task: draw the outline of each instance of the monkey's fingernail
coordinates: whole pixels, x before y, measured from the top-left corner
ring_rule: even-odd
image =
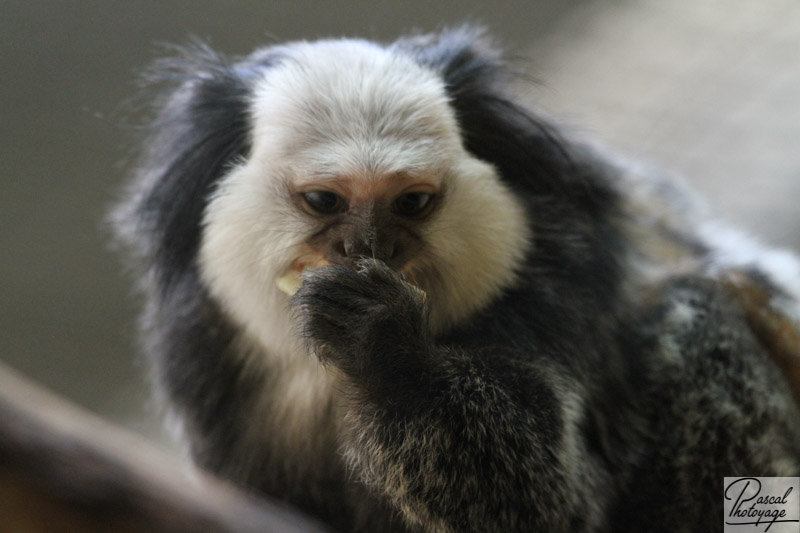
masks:
[[[412,284],[411,285],[411,286],[416,293],[420,296],[423,302],[427,302],[427,292],[422,289]]]

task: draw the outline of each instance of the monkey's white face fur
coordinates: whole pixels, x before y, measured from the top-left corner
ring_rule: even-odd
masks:
[[[309,253],[324,254],[310,244],[326,225],[297,201],[303,191],[330,190],[356,206],[384,204],[408,191],[430,193],[437,201],[429,216],[413,223],[418,249],[398,269],[427,293],[433,331],[440,332],[458,323],[488,303],[515,278],[514,266],[520,263],[529,245],[528,226],[523,208],[501,182],[492,167],[470,156],[463,148],[459,128],[439,77],[401,54],[359,40],[290,44],[279,51],[286,57],[256,84],[251,101],[252,129],[252,153],[223,178],[205,214],[200,267],[207,286],[229,315],[265,346],[280,349],[293,342],[288,297],[276,288],[276,279]]]

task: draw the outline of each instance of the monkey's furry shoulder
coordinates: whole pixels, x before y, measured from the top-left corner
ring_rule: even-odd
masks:
[[[478,30],[462,29],[381,44],[355,40],[298,42],[266,48],[233,62],[200,46],[158,66],[155,75],[164,87],[134,180],[115,214],[119,234],[139,266],[146,302],[141,324],[157,387],[196,463],[248,489],[290,502],[343,531],[708,531],[720,528],[723,476],[797,476],[800,472],[800,414],[791,389],[800,356],[800,266],[789,253],[767,249],[709,219],[679,187],[649,171],[621,162],[564,133],[513,96],[514,74],[499,52]]]

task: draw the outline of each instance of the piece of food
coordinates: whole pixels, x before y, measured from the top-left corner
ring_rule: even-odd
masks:
[[[288,295],[292,296],[298,291],[301,286],[303,281],[300,273],[293,270],[289,270],[283,275],[277,278],[275,283],[278,289]]]
[[[308,255],[294,261],[289,269],[282,275],[275,279],[275,283],[278,289],[288,295],[293,296],[300,288],[303,282],[302,273],[309,269],[324,267],[330,264],[327,260],[317,255]]]

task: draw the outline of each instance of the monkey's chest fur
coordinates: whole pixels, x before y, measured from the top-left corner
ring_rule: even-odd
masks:
[[[244,352],[246,372],[257,378],[259,385],[247,400],[250,405],[241,407],[248,414],[248,434],[235,437],[241,438],[239,455],[249,459],[249,464],[240,462],[232,473],[233,480],[254,490],[291,503],[343,531],[401,532],[407,530],[398,513],[376,492],[365,487],[348,464],[342,439],[345,426],[347,396],[341,375],[335,368],[322,366],[314,354],[301,344],[285,350],[256,347],[249,341]],[[231,463],[238,463],[237,458],[231,457]]]

